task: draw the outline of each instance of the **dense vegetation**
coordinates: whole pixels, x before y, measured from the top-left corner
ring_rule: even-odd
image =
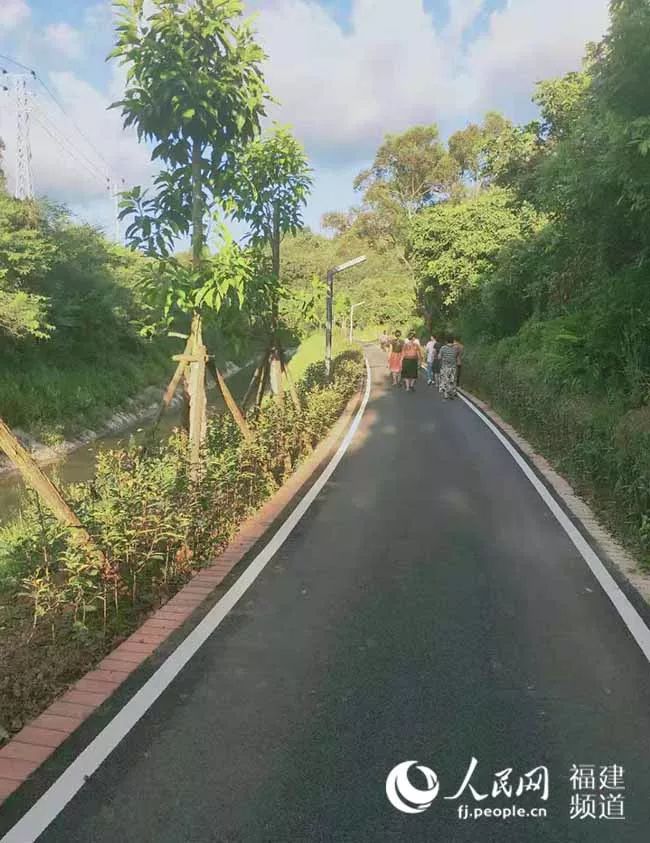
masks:
[[[105,560],[91,558],[70,541],[69,533],[33,499],[24,507],[20,521],[0,529],[0,727],[15,731],[131,630],[142,616],[174,593],[199,568],[208,564],[231,537],[243,519],[258,508],[281,484],[331,427],[358,386],[364,370],[360,351],[347,350],[335,357],[333,382],[325,383],[323,363],[308,366],[300,383],[301,410],[270,401],[248,418],[255,437],[248,443],[229,416],[221,415],[211,421],[198,480],[191,475],[187,435],[179,433],[145,453],[140,446],[99,454],[95,481],[72,486],[68,494],[83,522],[105,554]]]
[[[587,46],[583,69],[539,84],[534,95],[540,118],[521,127],[492,112],[479,125],[471,124],[453,134],[445,146],[433,127],[418,127],[384,140],[370,169],[355,182],[363,193],[361,206],[346,214],[327,215],[340,231],[356,231],[379,251],[391,248],[413,280],[423,330],[460,332],[467,347],[466,384],[491,401],[559,466],[638,552],[643,563],[650,563],[650,159],[650,5],[647,0],[611,0],[611,27],[602,42]]]
[[[138,331],[146,309],[137,285],[142,259],[111,243],[90,226],[75,224],[63,209],[34,202],[19,202],[0,189],[0,405],[2,417],[12,425],[49,437],[96,422],[108,408],[115,407],[143,387],[162,380],[168,367],[164,343],[143,340]]]

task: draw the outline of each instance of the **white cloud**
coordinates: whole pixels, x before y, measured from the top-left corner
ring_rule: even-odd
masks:
[[[293,125],[310,150],[320,156],[348,160],[369,154],[386,131],[402,130],[412,123],[437,121],[448,127],[496,106],[514,109],[530,98],[535,81],[578,68],[586,41],[601,37],[607,25],[607,0],[510,0],[504,9],[492,13],[486,32],[465,45],[462,38],[484,9],[483,0],[453,0],[448,25],[439,31],[420,0],[400,0],[398,15],[395,0],[352,0],[350,24],[344,31],[324,8],[311,0],[249,0],[248,7],[259,11],[257,30],[270,59],[265,72],[272,91],[283,105],[272,116]]]
[[[90,208],[96,207],[108,198],[106,174],[116,179],[123,178],[127,186],[137,183],[147,184],[151,173],[149,150],[138,142],[134,134],[123,130],[119,110],[107,110],[111,99],[71,72],[50,73],[46,82],[66,110],[64,114],[39,86],[34,91],[30,134],[35,192]],[[6,160],[10,189],[13,185],[16,136],[15,108],[6,100],[0,133],[7,143]]]
[[[83,44],[81,32],[65,22],[59,22],[47,26],[45,30],[45,39],[49,46],[50,46],[67,58],[72,60],[80,58],[83,54]]]
[[[83,18],[84,28],[91,31],[112,26],[113,20],[113,8],[111,0],[101,0],[85,9]]]
[[[512,0],[489,16],[486,31],[474,37],[475,22],[485,14],[485,0],[451,0],[447,25],[438,28],[420,0],[352,0],[347,26],[341,27],[317,0],[246,0],[248,10],[260,10],[256,26],[269,58],[265,71],[272,92],[282,103],[270,116],[293,125],[317,168],[318,183],[307,217],[313,223],[321,211],[348,203],[351,174],[363,167],[386,132],[402,130],[415,123],[437,122],[451,131],[490,108],[503,108],[513,119],[521,119],[535,81],[578,68],[586,41],[599,38],[606,28],[608,0]],[[71,72],[49,74],[40,63],[38,68],[75,121],[114,170],[130,184],[146,184],[152,171],[147,147],[139,144],[132,133],[123,133],[119,111],[106,112],[106,107],[121,96],[125,71],[112,63],[110,79],[99,89]],[[90,214],[106,200],[103,179],[86,171],[87,165],[75,160],[34,121],[32,136],[34,178],[37,191],[70,201]],[[99,169],[107,169],[67,120],[46,97],[39,96],[39,105],[56,125]],[[80,19],[76,49],[109,21],[110,0],[93,3]],[[0,31],[27,19],[29,8],[24,0],[0,0]],[[12,176],[15,115],[0,105],[0,133],[8,142],[6,168]],[[61,36],[74,59],[75,35]],[[29,42],[32,55],[42,41],[42,31]],[[88,47],[87,51],[97,67],[104,62]],[[28,64],[38,58],[21,53],[19,57]]]
[[[30,17],[31,11],[26,0],[1,0],[0,5],[0,32],[5,31],[10,31],[25,21]]]
[[[501,106],[530,95],[536,82],[578,69],[588,41],[601,39],[608,25],[608,0],[543,0],[510,0],[506,8],[491,15],[488,30],[471,44],[468,51],[465,74],[465,83],[469,81],[472,92],[471,99],[482,104],[493,102]]]

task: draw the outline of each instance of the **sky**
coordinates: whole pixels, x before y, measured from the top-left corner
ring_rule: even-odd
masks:
[[[267,56],[264,75],[278,104],[269,111],[269,119],[291,126],[306,148],[314,173],[314,189],[305,213],[305,222],[317,231],[323,212],[346,208],[359,200],[352,188],[353,177],[370,162],[385,133],[402,131],[415,124],[437,122],[443,138],[494,108],[519,123],[531,119],[535,112],[530,98],[536,82],[579,68],[586,42],[600,39],[608,26],[608,0],[244,0],[246,11],[255,15],[255,26]],[[22,72],[9,58],[37,71],[38,79],[29,81],[32,93],[31,146],[35,192],[67,204],[77,216],[114,233],[113,208],[107,176],[117,185],[147,184],[153,171],[147,147],[122,128],[119,112],[107,107],[120,97],[125,73],[113,62],[105,61],[113,38],[111,0],[0,0],[0,55],[0,70]],[[9,81],[0,79],[10,91],[0,91],[0,134],[7,146],[4,166],[11,188],[15,167],[15,109]]]

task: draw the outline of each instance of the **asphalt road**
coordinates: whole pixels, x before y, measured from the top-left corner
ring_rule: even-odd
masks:
[[[238,605],[125,740],[40,838],[47,843],[156,841],[162,843],[325,841],[414,841],[528,843],[538,841],[647,841],[650,837],[650,670],[647,662],[578,553],[517,466],[486,426],[462,402],[444,402],[420,380],[414,395],[388,387],[381,353],[372,351],[374,387],[363,424],[347,456],[293,534]],[[392,767],[410,759],[434,769],[441,791],[429,809],[413,816],[389,805],[384,784]],[[570,819],[572,765],[595,765],[596,781],[577,793],[599,813],[612,790],[600,790],[600,766],[624,767],[625,819]],[[510,767],[514,784],[540,764],[549,768],[549,800],[532,790],[516,797],[492,796],[494,774]],[[475,808],[546,808],[547,818],[459,819],[460,804]],[[469,792],[453,800],[474,757],[478,763],[471,782],[482,801]],[[425,777],[412,769],[410,783],[424,789]]]

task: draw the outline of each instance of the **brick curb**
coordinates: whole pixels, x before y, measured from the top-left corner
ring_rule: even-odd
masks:
[[[485,402],[465,389],[459,389],[461,393],[481,410],[498,428],[510,438],[551,487],[584,530],[609,559],[615,568],[645,603],[650,605],[650,578],[640,574],[638,563],[600,522],[590,506],[579,497],[565,478],[560,475],[544,457],[537,453],[528,441],[514,428],[503,419]]]
[[[231,542],[208,567],[199,570],[177,594],[156,611],[133,633],[9,741],[0,750],[0,805],[32,775],[77,728],[112,695],[114,691],[170,637],[210,596],[237,564],[266,533],[333,451],[361,402],[362,391],[356,392],[329,433],[276,493],[255,513],[242,523]]]

